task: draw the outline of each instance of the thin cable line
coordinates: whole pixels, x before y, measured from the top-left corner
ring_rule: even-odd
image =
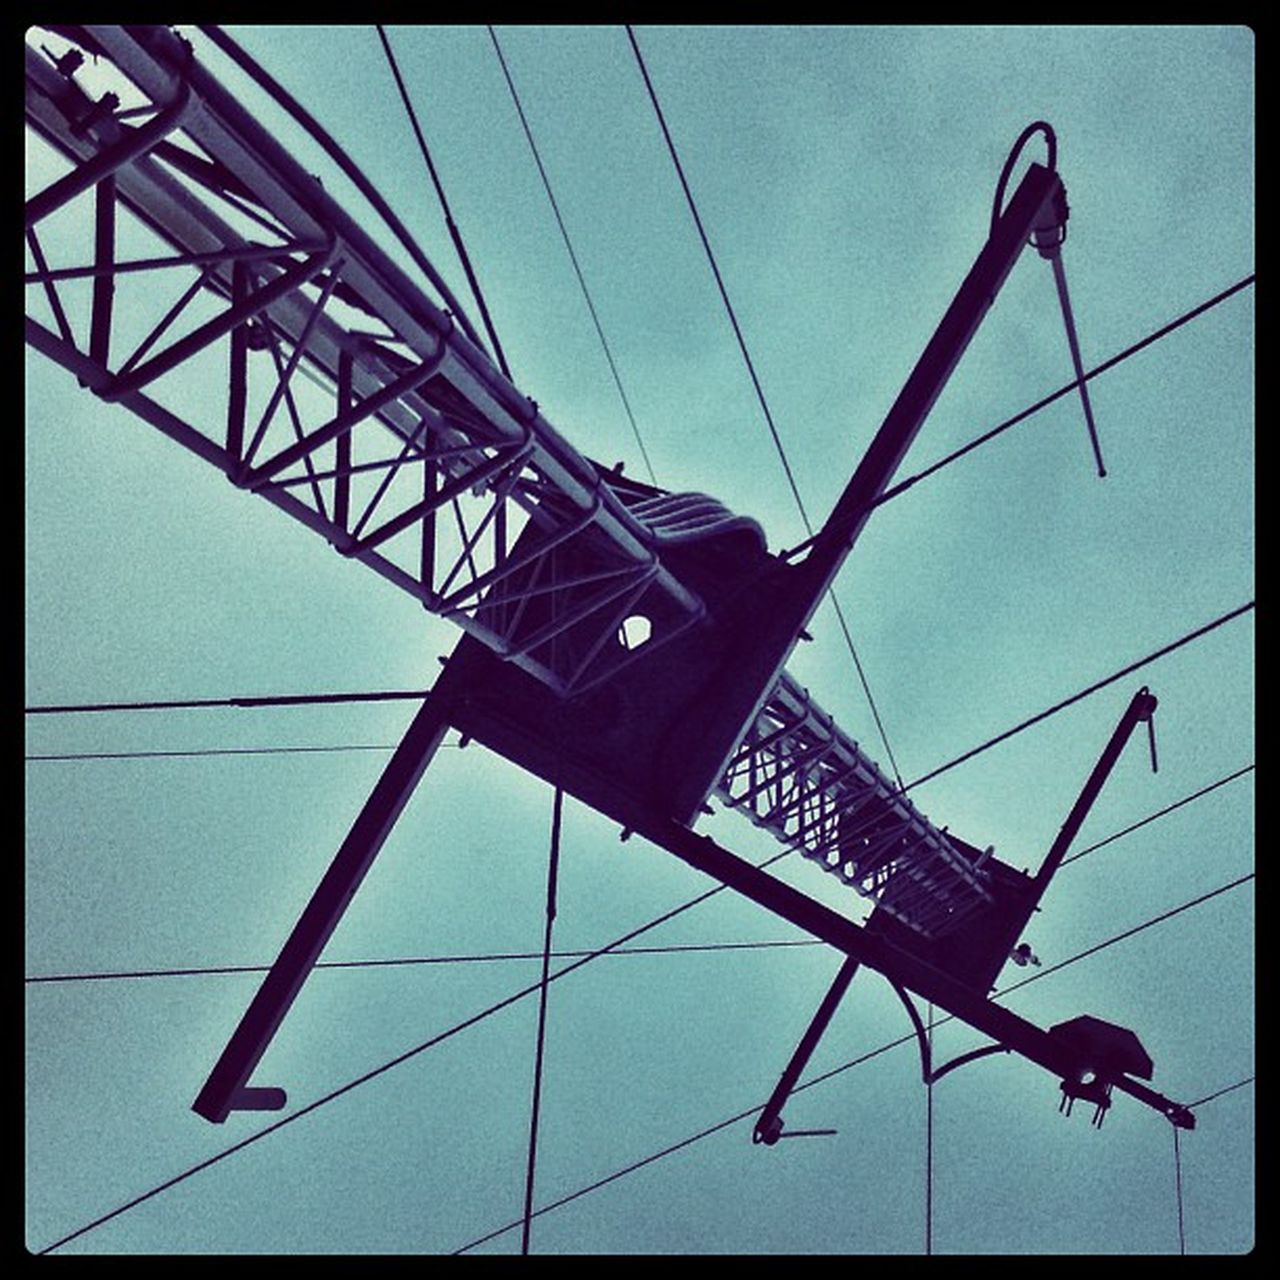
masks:
[[[244,965],[49,975],[24,978],[26,983],[46,983],[265,972],[269,965]],[[536,960],[537,952],[522,952],[346,961],[319,961],[314,968],[359,968]],[[615,955],[733,951],[827,945],[816,939],[798,939],[634,947],[616,946],[608,953]],[[1063,864],[1110,844],[1252,770],[1255,766],[1249,765],[1209,785],[1072,855]],[[555,959],[593,956],[597,952],[582,950],[553,951]]]
[[[510,380],[511,374],[477,278],[459,230],[452,216],[448,202],[387,35],[381,24],[375,24],[382,46],[443,212],[448,230],[476,302],[502,372]]]
[[[58,974],[25,977],[24,982],[30,984],[201,976],[267,972],[271,966],[264,965],[235,965],[125,971]],[[319,961],[313,969],[352,969],[455,964],[531,961],[541,958],[539,952],[522,952],[344,961]],[[666,946],[616,947],[607,954],[620,956],[673,954],[806,947],[827,945],[816,938],[729,943],[677,944]],[[559,959],[594,956],[597,952],[577,949],[552,951],[552,958]]]
[[[687,1147],[744,1119],[757,1114],[764,1103],[758,1103],[738,1113],[552,1202],[535,1211],[535,1217],[561,1207],[629,1174]],[[1092,947],[995,994],[1000,996],[1083,959],[1243,883],[1240,879]],[[793,1089],[792,1095],[814,1087],[901,1045],[916,1042],[914,1030],[821,1074]],[[520,1225],[518,1220],[506,1224],[454,1250],[455,1255],[474,1248]],[[955,1015],[948,1014],[936,1020],[935,1026],[954,1020]]]
[[[74,704],[50,704],[26,706],[23,711],[26,715],[91,713],[152,710],[201,709],[227,707],[250,708],[406,700],[423,700],[430,695],[431,689],[362,692],[312,693],[308,694],[243,696],[224,698],[102,702]]]
[[[539,996],[535,1059],[526,1175],[521,1256],[529,1254],[543,1070],[548,989],[553,927],[556,911],[556,898],[564,790],[557,785],[554,795],[549,861],[544,939]]]
[[[933,1250],[933,1161],[934,1139],[934,1081],[931,1077],[925,1081],[926,1093],[926,1154],[925,1177],[925,1255],[931,1257]],[[929,1001],[927,1008],[927,1026],[926,1035],[930,1058],[932,1062],[932,1055],[934,1020],[934,1005]]]
[[[1179,1134],[1179,1126],[1171,1125],[1173,1136],[1177,1212],[1178,1222],[1179,1256],[1185,1256],[1186,1252],[1184,1221],[1184,1211]]]
[[[86,752],[24,755],[24,762],[41,762],[159,758],[184,758],[238,755],[276,755],[283,754],[359,752],[364,751],[389,752],[395,749],[394,744],[340,744],[338,745],[250,747],[244,748],[209,748],[178,750],[145,750],[114,752]],[[460,748],[460,743],[442,743],[441,746]]]
[[[939,767],[913,780],[902,791],[908,791],[932,779],[1102,689],[1148,664],[1186,645],[1254,608],[1255,602],[1251,600],[1119,670],[1004,732],[989,739]]]
[[[1254,770],[1255,764],[1250,764],[1179,800],[1147,816],[1135,823],[1063,859],[1058,869],[1123,837],[1230,782]]]
[[[535,140],[494,28],[491,24],[487,28],[527,140],[580,287],[645,466],[652,483],[657,486],[657,479],[600,320]]]
[[[312,1112],[436,1045],[537,991],[541,984],[535,983],[524,987],[438,1034],[291,1113],[88,1223],[39,1251],[43,1255],[51,1252],[276,1131]],[[719,883],[699,895],[660,915],[557,971],[547,981],[554,982],[590,962],[724,891],[726,886]],[[759,864],[761,870],[787,856],[788,851],[784,850]]]
[[[1083,376],[1065,384],[921,471],[892,486],[874,500],[850,515],[849,520],[858,519],[864,512],[873,510],[896,498],[919,482],[1009,430],[1089,381],[1126,360],[1254,283],[1256,275],[1250,274],[1232,285],[1089,370]],[[783,554],[783,558],[791,559],[812,544],[812,536]]]
[[[724,305],[788,483],[809,538],[814,536],[813,527],[802,499],[787,455],[725,285],[646,66],[631,26],[627,25],[625,29],[656,115]],[[827,592],[833,605],[882,742],[900,788],[902,779],[879,713],[841,608],[832,589]]]
[[[1229,1093],[1255,1082],[1255,1076],[1250,1076],[1231,1085],[1216,1091],[1188,1105],[1190,1110],[1215,1100]]]
[[[45,1255],[115,1218],[177,1184],[332,1101],[538,990],[541,983],[531,984],[319,1098],[88,1223],[38,1251]],[[547,982],[552,982],[726,890],[726,885],[718,884],[699,895],[644,924],[551,975]],[[1253,878],[1252,874],[1195,900],[1055,966],[1050,967],[1014,986],[1025,985],[1116,942]],[[793,1093],[809,1088],[878,1053],[914,1039],[914,1031],[875,1051],[796,1087]],[[633,1167],[638,1167],[757,1112],[760,1103],[744,1112]],[[533,1214],[534,1218],[622,1175],[616,1174],[537,1210]],[[521,1224],[519,1219],[455,1252],[461,1252]],[[786,850],[759,863],[761,870],[787,856]],[[951,1014],[938,1022],[950,1020]]]

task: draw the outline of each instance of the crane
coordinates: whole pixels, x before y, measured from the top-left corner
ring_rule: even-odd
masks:
[[[26,202],[27,285],[49,316],[26,316],[26,341],[102,400],[121,405],[197,456],[464,631],[194,1103],[196,1113],[219,1124],[234,1111],[282,1108],[285,1090],[251,1083],[252,1073],[449,728],[462,732],[836,948],[849,958],[756,1125],[757,1142],[776,1142],[786,1095],[858,965],[878,970],[894,984],[920,1031],[909,991],[962,1018],[994,1041],[984,1052],[1016,1051],[1061,1078],[1064,1101],[1092,1100],[1099,1123],[1116,1088],[1190,1128],[1192,1112],[1147,1087],[1154,1066],[1132,1032],[1086,1015],[1044,1030],[988,999],[994,981],[1129,736],[1156,708],[1147,689],[1135,695],[1035,877],[934,825],[786,669],[787,661],[1021,252],[1030,243],[1050,262],[1069,321],[1060,251],[1067,199],[1054,165],[1032,164],[1003,208],[952,302],[825,524],[803,548],[771,553],[760,525],[704,493],[668,493],[583,456],[497,366],[435,269],[410,245],[424,282],[415,281],[194,55],[191,45],[167,27],[59,27],[72,46],[64,55],[26,46],[27,125],[65,160],[65,172]],[[866,927],[772,877],[692,828],[713,796],[875,904]],[[40,230],[64,212],[91,222],[91,262],[51,267]],[[228,391],[222,406],[181,392],[192,370],[216,367]],[[114,68],[120,87],[95,98],[76,79],[87,56]],[[76,334],[59,288],[89,280],[88,333]],[[303,394],[324,407],[318,425],[304,421]],[[934,1073],[920,1034],[926,1080]]]

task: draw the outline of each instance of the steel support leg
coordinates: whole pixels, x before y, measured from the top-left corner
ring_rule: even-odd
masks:
[[[781,1076],[778,1083],[762,1111],[753,1131],[753,1142],[774,1145],[782,1134],[782,1109],[832,1017],[860,964],[857,959],[847,956],[829,990]]]
[[[339,850],[193,1104],[193,1110],[214,1123],[222,1123],[233,1109],[278,1109],[286,1103],[283,1089],[248,1088],[248,1081],[439,746],[449,726],[443,702],[435,695],[429,695],[394,753]]]

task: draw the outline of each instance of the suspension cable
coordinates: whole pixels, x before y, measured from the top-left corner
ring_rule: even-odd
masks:
[[[381,217],[451,310],[467,337],[482,351],[485,346],[465,312],[441,276],[386,201],[351,158],[305,108],[272,76],[223,30],[213,24],[201,24],[198,29],[300,124],[342,170]]]
[[[480,313],[502,373],[511,381],[511,373],[472,264],[459,230],[452,216],[448,202],[386,32],[382,24],[375,24],[382,46],[442,209],[447,227]]]
[[[809,539],[814,538],[814,530],[798,488],[792,469],[724,282],[667,124],[632,27],[628,24],[625,29],[687,202],[727,314],[791,491]],[[827,594],[831,601],[882,742],[900,788],[902,779],[879,712],[842,611],[833,589],[828,588]]]
[[[525,1188],[524,1213],[521,1254],[526,1257],[529,1253],[544,1056],[546,1018],[553,925],[555,916],[563,798],[563,788],[555,786],[548,876],[544,941],[540,982],[535,1061]]]
[[[561,212],[505,57],[493,26],[489,24],[488,31],[545,191],[611,373],[646,469],[654,486],[658,487],[657,479],[614,359]]]

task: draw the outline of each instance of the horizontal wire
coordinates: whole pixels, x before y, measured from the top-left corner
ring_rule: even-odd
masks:
[[[49,704],[24,707],[24,715],[85,713],[149,710],[198,709],[221,707],[250,708],[337,703],[407,700],[424,700],[430,693],[431,689],[364,692],[318,693],[294,695],[273,695],[158,701],[128,701],[75,704]]]
[[[533,1217],[549,1212],[680,1150],[702,1139],[758,1113],[763,1103],[758,1103],[687,1138],[535,1210]],[[1111,938],[995,994],[1001,996],[1064,968],[1174,916],[1253,878],[1253,873]],[[793,1088],[793,1094],[809,1089],[898,1046],[916,1040],[913,1031]],[[521,1225],[522,1219],[507,1224],[456,1249],[453,1253],[463,1253]],[[956,1015],[946,1015],[934,1021],[935,1027],[954,1019]]]
[[[907,784],[895,794],[903,794],[1054,715],[1139,669],[1203,636],[1255,607],[1255,601],[1249,601],[1132,663],[969,750]],[[291,695],[282,698],[232,699],[174,704],[100,704],[96,706],[27,708],[36,712],[95,710],[150,709],[161,706],[250,705],[270,705],[293,704],[307,699],[307,695]],[[215,749],[186,752],[84,753],[27,757],[34,760],[114,758],[131,758],[151,755],[211,755],[223,753],[267,754],[308,748],[243,748],[239,749]],[[350,695],[315,695],[320,700],[364,700],[423,696],[418,694],[389,693]],[[390,747],[357,746],[357,750],[394,749]],[[309,749],[338,751],[349,748],[335,746]]]
[[[24,755],[24,762],[82,761],[87,760],[204,757],[236,755],[274,755],[308,753],[334,753],[367,751],[390,752],[395,750],[395,744],[339,744],[335,745],[252,747],[236,748],[209,748],[174,750],[143,750],[112,752],[79,752]],[[460,747],[460,743],[441,743],[442,747]]]
[[[269,965],[227,965],[216,966],[31,976],[23,979],[27,983],[45,983],[132,979],[162,977],[205,976],[268,971]],[[494,953],[464,956],[412,957],[350,961],[319,961],[313,968],[357,968],[534,960],[540,957],[538,952]],[[683,952],[739,950],[824,945],[817,939],[696,944],[676,944],[652,947],[615,947],[609,954],[671,954]],[[1250,764],[1192,793],[1064,859],[1064,865],[1118,840],[1253,770],[1255,766]],[[556,959],[592,955],[596,953],[582,950],[562,950],[554,953]]]
[[[267,972],[270,965],[229,965],[185,968],[42,975],[23,978],[28,984],[216,975]],[[524,961],[540,960],[541,952],[521,952],[343,961],[316,962],[314,969],[350,969],[407,966]],[[643,947],[617,947],[609,953],[616,955],[667,954],[816,946],[825,945],[819,939],[794,939],[727,943],[683,944]],[[554,959],[594,956],[594,951],[567,949],[552,952]]]
[[[363,1074],[240,1141],[191,1167],[66,1235],[39,1251],[43,1255],[51,1252],[196,1174],[388,1071],[540,989],[541,982],[531,984],[373,1069]],[[623,935],[606,946],[570,963],[549,976],[548,983],[553,982],[724,891],[725,884],[717,884],[703,893]],[[704,1136],[758,1111],[758,1105],[700,1135]],[[533,1212],[534,1217],[586,1193],[581,1191]],[[1158,918],[1164,920],[1215,895],[1210,893]],[[522,1223],[522,1219],[462,1248],[468,1249]],[[787,856],[785,850],[759,863],[758,869],[763,869]],[[1065,966],[1069,961],[1045,969],[1025,982],[1033,981]],[[696,1141],[696,1136],[650,1159],[654,1159]],[[913,1032],[884,1048],[890,1048],[913,1039]],[[1129,936],[1150,925],[1144,925],[1118,936],[1113,942]],[[1103,943],[1076,957],[1095,953],[1111,943]],[[816,1080],[796,1087],[793,1092],[798,1092],[820,1081]],[[820,1079],[826,1079],[857,1062],[836,1069]],[[1244,881],[1238,881],[1217,891],[1224,892]],[[937,1023],[949,1020],[950,1015]]]

